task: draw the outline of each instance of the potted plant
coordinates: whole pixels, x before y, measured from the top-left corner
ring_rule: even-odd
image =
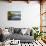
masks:
[[[34,32],[34,40],[36,40],[37,37],[38,37],[38,33],[37,30],[38,30],[38,27],[32,27]],[[37,32],[37,33],[36,32]]]
[[[43,33],[38,31],[39,28],[37,27],[32,27],[35,32],[34,35],[34,39],[35,41],[38,37],[41,38],[42,34]]]

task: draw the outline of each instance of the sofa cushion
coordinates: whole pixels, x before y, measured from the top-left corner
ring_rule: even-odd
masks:
[[[14,33],[20,33],[21,29],[19,28],[14,28]]]

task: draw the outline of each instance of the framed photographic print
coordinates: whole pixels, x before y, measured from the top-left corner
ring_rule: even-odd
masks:
[[[8,11],[8,20],[21,20],[21,11]]]

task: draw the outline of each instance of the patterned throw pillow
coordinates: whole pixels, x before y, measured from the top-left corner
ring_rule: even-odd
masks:
[[[14,31],[14,33],[20,33],[21,29],[22,28],[15,28]]]

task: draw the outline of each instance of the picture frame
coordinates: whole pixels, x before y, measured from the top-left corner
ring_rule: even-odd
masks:
[[[8,20],[21,20],[21,11],[8,11]]]

